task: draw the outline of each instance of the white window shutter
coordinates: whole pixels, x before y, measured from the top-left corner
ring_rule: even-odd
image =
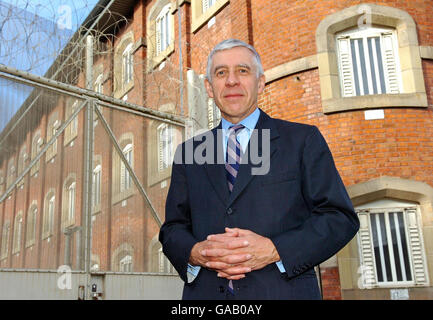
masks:
[[[342,87],[342,91],[343,97],[355,96],[354,80],[352,62],[350,46],[350,38],[348,37],[337,38],[339,54],[340,78],[340,82]]]
[[[383,59],[383,63],[385,71],[385,76],[387,89],[387,93],[396,94],[400,92],[397,66],[395,53],[394,44],[392,33],[382,33],[382,37]]]
[[[207,11],[209,8],[209,0],[202,0],[203,9],[203,13]]]
[[[123,159],[119,159],[120,163],[120,190],[121,192],[125,190],[125,183],[126,167],[122,160]]]
[[[405,210],[407,222],[407,228],[409,241],[409,245],[411,253],[412,261],[412,265],[415,283],[417,285],[428,285],[428,280],[423,245],[422,237],[420,231],[420,225],[418,224],[417,213],[417,208],[409,208]]]
[[[158,165],[159,171],[163,170],[164,168],[163,163],[164,153],[163,146],[164,148],[163,141],[164,136],[163,138],[164,128],[165,128],[164,126],[158,130],[158,139],[159,137],[158,144]]]
[[[209,129],[213,129],[214,125],[214,113],[213,100],[214,99],[210,98],[208,100],[208,127]]]
[[[369,225],[369,219],[368,210],[363,212],[359,212],[358,214],[360,222],[360,227],[358,235],[359,246],[360,250],[360,260],[361,264],[359,272],[361,274],[360,278],[359,287],[366,288],[373,288],[376,284],[374,253],[372,243],[372,237]]]
[[[161,51],[161,39],[162,33],[161,26],[160,21],[161,23],[161,19],[157,19],[156,24],[156,55],[160,55],[159,54]]]

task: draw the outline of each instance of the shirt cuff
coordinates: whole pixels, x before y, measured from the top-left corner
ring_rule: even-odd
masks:
[[[276,263],[276,264],[281,273],[285,273],[286,271],[281,260],[277,262]]]
[[[187,277],[188,283],[191,283],[196,277],[201,269],[201,266],[195,266],[188,264],[187,271]]]

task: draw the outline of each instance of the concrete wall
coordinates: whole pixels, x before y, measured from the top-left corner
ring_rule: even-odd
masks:
[[[71,273],[69,280],[66,273],[58,273],[54,271],[22,271],[12,270],[10,271],[0,271],[0,300],[12,300],[16,299],[25,300],[76,300],[84,296],[83,290],[87,282],[87,277],[85,273],[79,273],[75,272]],[[90,285],[97,284],[97,292],[103,293],[98,299],[119,300],[176,300],[181,298],[182,293],[183,283],[178,276],[172,275],[138,274],[100,274],[91,276]]]

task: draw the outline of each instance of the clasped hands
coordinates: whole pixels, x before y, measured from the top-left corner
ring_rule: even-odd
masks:
[[[209,235],[206,240],[196,243],[192,248],[189,262],[193,265],[198,265],[216,271],[218,276],[232,280],[238,280],[244,278],[246,274],[254,270],[259,270],[269,264],[280,260],[278,253],[272,241],[268,238],[264,237],[249,230],[237,228],[225,228],[225,233],[219,234]]]

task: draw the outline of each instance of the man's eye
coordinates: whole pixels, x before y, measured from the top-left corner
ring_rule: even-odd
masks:
[[[240,69],[239,72],[244,74],[248,73],[248,69]]]
[[[225,71],[223,70],[219,70],[221,71],[217,71],[216,75],[219,76],[223,76],[225,73]]]

